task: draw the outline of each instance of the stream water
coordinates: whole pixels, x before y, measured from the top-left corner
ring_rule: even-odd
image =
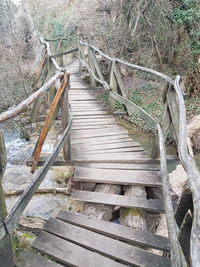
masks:
[[[8,164],[3,179],[3,183],[4,191],[7,192],[20,190],[24,190],[36,176],[37,172],[33,175],[30,172],[30,167],[26,167],[26,160],[31,157],[37,139],[32,137],[31,141],[27,141],[24,139],[22,137],[21,127],[14,121],[10,121],[5,123],[0,124],[0,129],[4,133],[4,137],[6,145]],[[68,207],[69,197],[65,195],[61,194],[36,194],[34,196],[25,210],[23,216],[30,216],[39,217],[47,220],[50,216],[54,216],[60,209]],[[49,189],[62,188],[66,186],[66,183],[69,176],[69,169],[65,167],[52,167],[49,171],[47,175],[41,185],[40,184],[40,189]],[[6,202],[8,212],[14,205],[19,198],[19,196],[13,196],[9,197],[6,197]],[[51,153],[53,149],[53,144],[56,140],[51,140],[51,135],[45,145],[43,149],[43,153]]]

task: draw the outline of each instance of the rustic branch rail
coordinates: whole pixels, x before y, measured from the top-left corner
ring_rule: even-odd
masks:
[[[16,116],[23,111],[28,107],[35,101],[39,100],[51,87],[56,81],[61,81],[61,86],[56,95],[52,104],[52,108],[50,110],[49,115],[46,120],[45,129],[49,131],[54,114],[55,110],[60,108],[59,100],[62,95],[66,95],[62,102],[63,107],[61,109],[65,108],[65,115],[70,113],[69,108],[68,98],[67,98],[69,86],[69,76],[66,72],[66,70],[59,67],[55,59],[52,57],[49,44],[41,37],[41,42],[45,45],[47,52],[47,57],[45,56],[40,65],[37,71],[36,80],[35,78],[34,84],[36,85],[41,77],[44,66],[48,64],[48,56],[52,61],[52,63],[58,72],[38,90],[17,106],[1,114],[0,115],[0,122],[7,120]],[[73,120],[72,114],[70,114],[68,120],[63,121],[63,134],[61,139],[60,139],[53,152],[48,158],[43,167],[38,173],[35,178],[27,188],[23,192],[23,193],[9,214],[3,220],[0,220],[0,242],[2,242],[6,236],[12,233],[19,218],[24,210],[27,206],[33,196],[46,175],[48,171],[57,158],[62,148],[63,148],[65,156],[70,150],[70,146],[65,146],[66,141],[68,145],[69,138]],[[0,157],[0,166],[4,166],[5,164],[4,160]],[[2,246],[6,246],[8,250],[8,243],[4,242]],[[45,132],[43,141],[45,140],[46,134]],[[3,176],[3,168],[1,174]],[[3,154],[2,147],[0,148]],[[34,168],[37,167],[35,163]],[[11,248],[9,252],[12,252]],[[65,88],[68,86],[68,89]],[[75,51],[71,51],[71,53]],[[10,260],[12,259],[10,256]]]
[[[116,58],[113,58],[105,54],[97,48],[89,44],[80,41],[80,46],[89,48],[87,55],[83,55],[83,51],[79,53],[80,57],[79,59],[81,64],[85,66],[94,79],[103,84],[102,76],[100,80],[95,76],[95,72],[100,74],[96,65],[93,72],[90,65],[91,59],[91,55],[90,51],[91,49],[96,59],[95,53],[111,61],[112,65],[110,76],[110,97],[113,109],[116,103],[112,100],[118,101],[124,105],[129,115],[137,115],[148,123],[153,129],[157,130],[157,133],[152,151],[152,154],[156,159],[159,155],[158,153],[160,149],[160,160],[163,182],[163,191],[168,227],[170,238],[172,254],[172,258],[174,266],[187,266],[188,263],[192,266],[198,266],[200,263],[200,255],[198,251],[200,251],[200,174],[196,166],[193,156],[191,152],[191,148],[188,142],[187,131],[186,113],[183,95],[184,95],[184,87],[180,76],[177,76],[175,80],[160,72],[133,64],[127,62]],[[188,175],[188,185],[192,193],[194,209],[193,216],[192,229],[190,239],[190,251],[185,251],[186,246],[181,246],[179,239],[183,227],[178,228],[175,218],[171,200],[169,184],[166,161],[165,147],[164,143],[170,128],[172,128],[178,148],[179,157],[182,165]],[[163,93],[163,101],[164,109],[160,124],[157,122],[142,109],[127,99],[120,73],[114,68],[116,63],[121,64],[130,68],[149,73],[167,81],[167,85]],[[184,218],[184,223],[190,223],[192,217],[188,220]],[[192,206],[185,216],[190,213],[191,214]]]
[[[157,131],[153,149],[154,157],[158,157],[157,151],[160,151],[160,159],[162,182],[164,201],[171,247],[171,256],[173,265],[178,267],[190,265],[195,267],[200,265],[200,178],[200,174],[197,168],[194,160],[190,152],[190,148],[187,141],[187,130],[186,113],[183,95],[183,85],[180,76],[177,76],[175,80],[160,72],[144,67],[129,63],[120,59],[110,57],[92,45],[80,41],[79,47],[59,53],[64,38],[60,38],[50,41],[59,41],[56,54],[52,55],[50,49],[50,45],[45,38],[40,38],[41,43],[46,47],[46,53],[37,71],[37,74],[33,86],[35,90],[44,70],[45,65],[48,72],[56,70],[58,73],[51,78],[40,88],[28,98],[12,109],[0,114],[0,122],[16,116],[30,106],[35,101],[39,101],[35,104],[38,110],[42,102],[42,98],[49,89],[49,100],[50,110],[46,119],[38,144],[35,151],[35,160],[31,169],[34,171],[37,165],[40,155],[41,149],[57,110],[61,107],[62,127],[64,132],[61,139],[56,146],[51,156],[49,156],[42,169],[40,169],[34,180],[23,193],[16,204],[7,216],[2,218],[0,211],[0,243],[6,235],[12,233],[17,222],[22,213],[37,190],[51,166],[55,161],[61,149],[63,148],[65,161],[69,161],[71,156],[70,132],[72,127],[73,118],[70,109],[68,98],[69,78],[65,68],[60,67],[55,58],[61,58],[60,64],[63,64],[62,56],[78,52],[78,58],[80,62],[80,69],[86,68],[90,76],[91,87],[95,87],[97,82],[103,85],[104,88],[109,91],[110,103],[111,108],[114,108],[116,101],[122,103],[129,115],[137,115],[142,119],[152,128]],[[164,107],[163,116],[159,123],[147,113],[129,100],[119,69],[119,63],[129,68],[152,74],[166,81],[167,85],[163,94],[163,103]],[[173,131],[178,148],[180,161],[188,176],[188,186],[189,190],[192,194],[193,210],[190,206],[183,217],[185,217],[177,223],[176,213],[173,209],[173,204],[171,199],[169,179],[166,160],[165,140],[171,127]],[[97,57],[97,53],[110,61],[110,76],[108,82],[102,71]],[[190,239],[190,250],[180,242],[180,236],[183,237],[184,227],[190,225],[192,220],[192,225]],[[0,178],[2,177],[4,169],[5,161],[0,155]],[[58,82],[56,94],[56,87],[52,87],[55,82]],[[47,73],[45,73],[43,80],[46,79]],[[86,54],[83,48],[87,49]]]

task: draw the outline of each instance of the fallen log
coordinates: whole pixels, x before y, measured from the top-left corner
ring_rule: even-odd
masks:
[[[52,188],[48,189],[39,189],[34,193],[37,194],[56,194],[71,195],[71,193],[67,190],[69,189],[63,188]],[[4,193],[6,197],[17,196],[22,195],[24,191],[25,190],[21,189],[19,190],[13,190],[5,191]]]
[[[100,204],[91,204],[87,203],[89,204],[85,204],[83,212],[84,215],[90,216],[94,218],[102,220],[109,221],[111,220],[113,216],[113,212],[114,208],[113,206],[104,205]],[[102,184],[97,184],[95,190],[93,191],[97,192],[113,194],[117,194],[117,195],[121,194],[122,190],[122,186],[118,185]]]

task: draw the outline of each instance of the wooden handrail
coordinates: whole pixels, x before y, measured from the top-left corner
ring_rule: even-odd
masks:
[[[60,87],[57,92],[52,103],[46,119],[43,126],[39,139],[37,143],[35,151],[33,157],[34,158],[31,170],[32,175],[34,173],[38,163],[42,149],[42,147],[45,141],[45,139],[50,129],[52,122],[54,116],[58,105],[61,97],[69,82],[69,74],[65,73]]]
[[[116,58],[111,57],[107,55],[100,50],[94,46],[80,41],[80,45],[89,47],[93,49],[93,50],[97,52],[105,58],[109,59],[108,60],[117,62],[130,68],[135,69],[148,73],[152,74],[163,79],[172,84],[174,84],[174,80],[168,76],[162,73],[149,68],[144,67],[134,64],[129,63],[126,61]]]
[[[64,74],[65,73],[59,73],[55,75],[46,83],[39,89],[25,100],[15,107],[0,114],[0,122],[2,122],[14,117],[15,117],[20,113],[22,112],[30,106],[33,102],[44,94],[57,80],[63,78]]]
[[[50,47],[49,43],[45,41],[43,37],[40,37],[40,40],[42,44],[46,47],[48,57],[50,58],[57,71],[64,72],[67,70],[64,68],[60,68],[58,64],[52,54],[51,55]]]
[[[19,218],[30,201],[45,177],[50,168],[57,158],[64,144],[68,138],[71,130],[73,119],[72,113],[70,119],[70,120],[68,125],[65,130],[61,138],[58,143],[54,149],[53,153],[48,158],[43,167],[38,173],[34,180],[31,183],[24,191],[22,195],[17,202],[5,219],[2,225],[0,225],[0,240],[4,237],[6,232],[12,233]]]
[[[74,48],[74,49],[69,50],[53,55],[52,54],[52,58],[54,58],[69,54],[73,53],[78,51],[78,48]]]

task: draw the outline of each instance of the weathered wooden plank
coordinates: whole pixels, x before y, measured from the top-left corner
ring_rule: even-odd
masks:
[[[81,116],[86,116],[101,115],[106,115],[107,113],[107,111],[101,110],[96,110],[86,111],[82,111],[76,110],[78,111],[73,111],[73,115],[76,116],[83,117]]]
[[[143,250],[139,248],[137,248],[125,243],[97,233],[88,230],[56,219],[51,218],[44,227],[45,231],[47,231],[58,236],[73,242],[89,249],[95,252],[100,253],[112,259],[117,260],[125,264],[133,264],[137,266],[152,266],[159,266],[164,264],[168,267],[170,262],[167,259]]]
[[[113,149],[130,148],[134,150],[135,151],[144,151],[144,149],[136,143],[136,144],[133,142],[119,142],[119,143],[101,144],[97,144],[93,145],[89,144],[75,145],[73,147],[74,150],[79,150],[77,149],[84,151],[84,152],[86,151],[90,152],[89,151],[95,152],[93,151],[99,151],[99,153],[102,149],[103,151]]]
[[[113,169],[130,170],[142,170],[155,171],[159,171],[160,169],[160,168],[159,164],[141,164],[123,163],[79,163],[78,166],[83,167],[89,168],[104,169]]]
[[[104,135],[106,134],[110,135],[123,134],[127,134],[127,136],[128,136],[127,132],[124,129],[117,126],[117,127],[112,126],[112,127],[109,128],[111,129],[96,130],[90,131],[92,130],[84,130],[78,133],[74,132],[73,137],[82,136],[80,137],[86,136],[84,137],[89,136],[89,137],[92,136]]]
[[[82,152],[82,154],[90,155],[97,154],[102,154],[106,155],[108,153],[119,153],[134,152],[134,154],[145,155],[147,155],[147,153],[143,150],[138,147],[134,148],[136,147],[131,148],[133,147],[130,147],[126,148],[115,148],[111,149],[95,150],[94,148],[94,151],[88,150],[89,151],[85,150],[82,150],[78,148],[79,149],[75,148],[72,151],[73,155],[78,154]]]
[[[72,198],[76,200],[92,203],[96,203],[108,205],[125,207],[130,208],[137,208],[146,210],[151,212],[160,213],[164,212],[164,210],[163,201],[159,200],[151,199],[147,200],[142,198],[136,197],[135,198],[126,196],[110,194],[94,192],[82,191],[78,191],[78,190],[72,193]]]
[[[118,170],[100,169],[90,168],[76,167],[74,177],[73,179],[76,181],[87,182],[105,183],[112,184],[134,185],[152,186],[154,187],[161,186],[161,180],[157,172],[149,171],[127,170]]]
[[[72,161],[77,162],[83,161],[84,162],[94,162],[92,163],[99,162],[105,162],[112,163],[116,162],[125,163],[145,163],[148,161],[149,163],[154,161],[149,160],[149,158],[143,155],[136,154],[133,152],[127,152],[125,153],[110,153],[106,155],[107,156],[101,154],[83,155],[79,155],[73,156],[72,154]]]
[[[84,144],[86,141],[89,144],[99,144],[99,143],[103,144],[116,143],[126,142],[130,142],[133,140],[126,134],[121,134],[123,135],[109,136],[101,136],[95,137],[97,136],[92,137],[82,138],[74,138],[74,140],[72,135],[72,143],[75,144]],[[117,138],[118,137],[120,138]]]
[[[54,267],[59,267],[64,266],[51,261],[44,257],[39,254],[36,253],[32,251],[26,251],[21,253],[20,253],[17,258],[18,258],[17,263],[16,261],[16,266],[19,267]]]
[[[120,267],[125,266],[105,257],[74,244],[56,236],[48,233],[44,231],[42,231],[39,236],[36,240],[32,245],[35,249],[40,250],[39,251],[48,255],[60,263],[68,266],[85,267],[99,267],[103,266],[116,267]]]
[[[167,238],[153,234],[147,231],[136,230],[129,227],[124,226],[96,219],[89,216],[86,216],[79,213],[75,213],[68,211],[61,210],[57,216],[57,218],[65,222],[82,227],[95,232],[123,241],[127,242],[129,244],[134,245],[141,246],[145,248],[152,248],[168,252],[170,251],[170,246],[169,241]]]

